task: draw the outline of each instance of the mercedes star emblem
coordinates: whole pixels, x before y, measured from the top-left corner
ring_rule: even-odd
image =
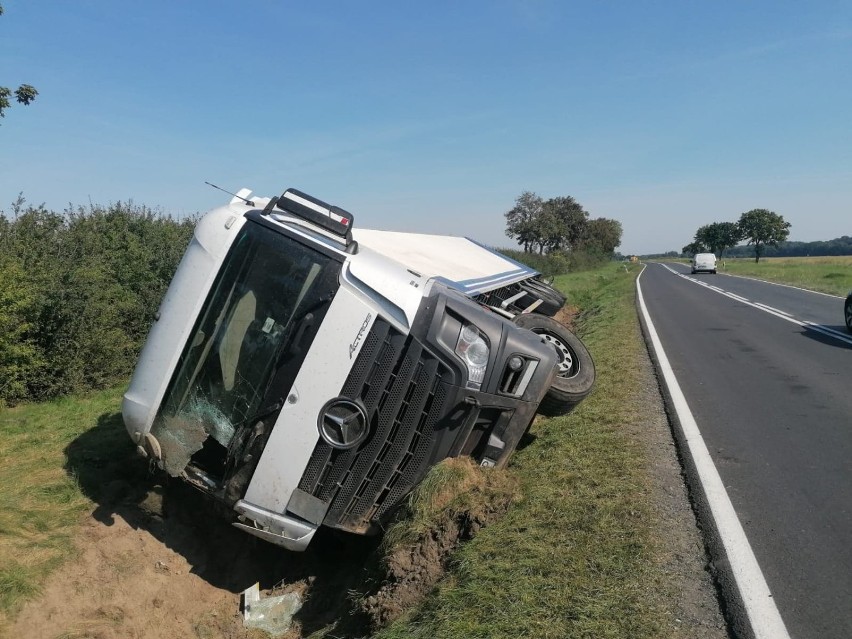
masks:
[[[350,449],[360,444],[366,437],[368,433],[367,415],[364,409],[357,403],[349,399],[341,398],[336,398],[327,403],[319,413],[318,426],[321,437],[331,446],[340,449]]]

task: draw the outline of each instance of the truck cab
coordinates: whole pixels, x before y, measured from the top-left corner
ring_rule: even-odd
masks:
[[[400,243],[379,232],[353,233],[353,215],[291,188],[278,198],[251,198],[247,189],[202,218],[159,309],[122,404],[124,423],[140,454],[169,475],[183,479],[231,510],[237,528],[292,550],[304,550],[320,525],[357,533],[376,533],[432,465],[447,457],[469,455],[484,466],[504,466],[557,374],[560,355],[546,339],[513,323],[504,300],[492,310],[474,298],[521,283],[537,273],[503,258],[480,246],[468,247],[486,265],[477,277],[461,278],[447,270],[430,272],[428,250],[410,265],[393,258],[381,246]]]

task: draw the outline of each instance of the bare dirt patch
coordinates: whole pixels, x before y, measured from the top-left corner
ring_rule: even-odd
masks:
[[[571,330],[574,330],[574,322],[580,311],[578,307],[566,304],[554,315],[554,319],[562,324]]]
[[[239,532],[214,514],[190,487],[153,485],[139,504],[123,503],[106,516],[102,504],[84,521],[78,542],[79,555],[56,571],[40,596],[26,604],[7,629],[8,637],[109,639],[154,637],[241,638],[266,637],[262,632],[245,630],[239,610],[241,591],[258,581],[265,595],[298,590],[307,600],[289,637],[297,637],[336,623],[342,616],[353,629],[365,627],[363,621],[349,615],[352,605],[346,593],[362,586],[378,540],[328,534],[320,535],[307,553],[293,554]]]
[[[268,635],[245,629],[239,609],[241,592],[258,581],[265,596],[297,590],[305,602],[287,639],[325,631],[338,638],[362,637],[420,599],[440,579],[451,551],[509,505],[497,499],[475,512],[461,508],[451,509],[432,530],[394,552],[385,564],[380,562],[379,540],[320,529],[306,553],[292,553],[254,538],[230,526],[214,504],[190,486],[160,474],[152,475],[130,447],[106,451],[98,439],[110,430],[122,428],[119,415],[105,415],[99,427],[81,435],[67,448],[68,468],[97,506],[84,519],[77,538],[77,556],[60,567],[38,595],[0,626],[2,636],[41,639],[105,639],[161,637],[252,639]]]

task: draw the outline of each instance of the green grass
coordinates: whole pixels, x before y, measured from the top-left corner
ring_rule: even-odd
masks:
[[[126,455],[130,438],[119,441],[120,431],[115,426],[121,390],[111,390],[80,398],[68,398],[41,404],[22,405],[14,408],[0,408],[0,555],[0,617],[15,609],[23,600],[37,594],[50,573],[63,561],[74,554],[73,540],[77,531],[81,515],[92,503],[86,495],[97,488],[96,474],[105,461],[118,450]],[[106,431],[110,432],[107,437],[92,436]]]
[[[556,286],[570,293],[569,303],[582,307],[577,329],[594,356],[598,374],[596,391],[568,417],[538,420],[532,431],[537,439],[514,456],[510,469],[520,483],[521,496],[500,521],[484,529],[457,553],[450,575],[420,609],[391,625],[379,637],[533,637],[540,638],[672,636],[664,612],[666,593],[665,576],[659,566],[660,548],[656,545],[643,448],[628,437],[626,427],[643,422],[636,372],[643,349],[634,306],[634,281],[637,269],[611,264],[599,269],[557,278]]]
[[[725,258],[725,267],[720,270],[729,274],[746,276],[805,288],[831,294],[844,296],[852,290],[852,256],[829,257],[762,258],[757,264],[753,259],[738,258],[734,259]]]

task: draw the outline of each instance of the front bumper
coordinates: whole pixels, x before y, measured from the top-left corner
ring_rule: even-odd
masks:
[[[242,530],[267,541],[283,547],[289,550],[300,552],[305,551],[318,527],[298,519],[270,511],[240,499],[234,506],[234,510],[238,513],[239,519],[233,525]]]

